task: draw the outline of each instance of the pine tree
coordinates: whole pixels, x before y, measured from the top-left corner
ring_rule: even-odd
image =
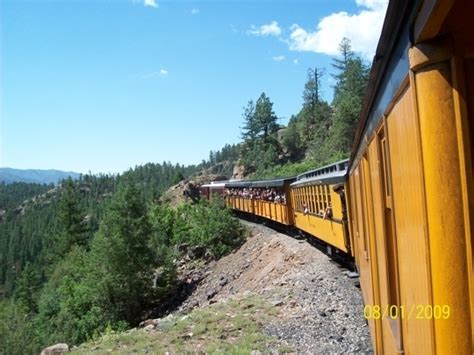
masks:
[[[257,101],[256,101],[254,117],[256,129],[257,134],[262,138],[264,143],[269,143],[269,139],[270,135],[276,133],[277,129],[278,131],[277,117],[273,111],[273,104],[267,96],[263,92]]]
[[[151,300],[152,293],[153,254],[148,245],[152,231],[145,203],[140,194],[133,184],[127,184],[119,189],[112,201],[100,226],[91,251],[97,266],[100,294],[102,298],[102,307],[111,318],[119,320],[123,319],[132,324],[138,320],[141,312]]]
[[[244,123],[242,135],[244,141],[242,153],[242,162],[249,170],[260,169],[268,166],[270,160],[273,159],[272,164],[277,160],[280,148],[277,140],[276,133],[279,127],[277,123],[277,117],[273,110],[273,104],[266,95],[262,93],[255,104],[250,100],[244,111]],[[259,159],[265,156],[265,159]]]
[[[328,154],[338,157],[348,156],[351,148],[357,123],[362,106],[362,102],[366,86],[367,86],[369,69],[362,59],[354,54],[351,49],[349,40],[345,38],[340,45],[341,59],[335,57],[333,66],[338,69],[338,73],[334,76],[337,80],[333,102],[334,112],[333,124],[331,128],[330,136],[328,142]]]
[[[308,107],[313,111],[321,99],[320,88],[320,81],[324,74],[323,70],[316,68],[314,70],[308,69],[307,79],[302,96],[303,100],[303,106]]]
[[[76,183],[70,178],[64,182],[62,195],[60,200],[58,213],[59,227],[56,243],[56,253],[62,256],[68,253],[74,245],[80,246],[84,246],[88,243],[87,236],[87,227],[84,219],[84,215],[79,205]]]
[[[254,101],[250,100],[244,110],[243,116],[244,120],[244,125],[242,128],[242,139],[246,142],[254,142],[257,137],[258,131],[258,125],[255,118],[255,106]]]
[[[283,145],[285,148],[286,152],[292,159],[296,160],[301,158],[303,154],[303,150],[302,148],[300,136],[297,128],[297,124],[296,117],[292,116],[289,121],[287,128],[285,130],[283,137]]]
[[[34,312],[36,311],[38,294],[39,290],[40,290],[42,281],[41,276],[36,267],[28,263],[27,263],[23,269],[20,276],[16,281],[14,296],[15,301],[23,306],[26,313]]]

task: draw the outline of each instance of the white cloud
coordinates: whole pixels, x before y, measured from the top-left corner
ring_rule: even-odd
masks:
[[[380,34],[384,18],[388,0],[356,0],[356,4],[364,9],[355,14],[350,14],[346,12],[340,12],[329,15],[320,20],[314,32],[308,31],[297,24],[291,26],[290,38],[288,42],[290,50],[297,51],[308,51],[333,55],[338,55],[338,45],[345,36],[350,39],[353,50],[360,53],[370,60],[374,54],[375,50]]]
[[[294,59],[293,62],[293,64],[298,65],[299,64],[299,60],[298,59]]]
[[[277,62],[282,61],[286,60],[285,59],[285,56],[281,55],[279,56],[275,56],[271,58],[275,61],[279,61]]]
[[[191,14],[194,15],[195,15],[199,14],[200,10],[196,8],[194,8],[191,10]]]
[[[168,70],[164,69],[160,69],[159,71],[150,72],[139,76],[141,79],[145,79],[146,80],[155,78],[160,77],[165,77],[169,74]]]
[[[247,31],[247,34],[249,34],[257,36],[278,36],[283,32],[276,21],[272,21],[271,23],[263,25],[257,28],[256,26],[252,25],[250,30]]]
[[[156,1],[157,0],[144,0],[144,6],[146,6],[156,8],[158,7],[158,5]]]
[[[386,8],[387,4],[387,1],[385,0],[356,0],[356,4],[359,6],[365,7],[370,9],[385,8]]]

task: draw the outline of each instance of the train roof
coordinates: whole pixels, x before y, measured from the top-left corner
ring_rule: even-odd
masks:
[[[237,180],[235,181],[230,181],[227,183],[226,183],[225,187],[234,188],[243,188],[250,187],[251,185],[251,181],[243,180]]]
[[[213,181],[208,184],[204,184],[200,186],[203,187],[210,187],[210,188],[214,187],[218,188],[219,187],[225,187],[229,180],[223,180],[221,181]]]
[[[287,178],[282,178],[267,180],[253,180],[255,181],[247,180],[235,181],[231,181],[225,184],[226,187],[233,188],[246,188],[253,187],[257,188],[268,187],[280,187],[295,181],[296,177],[285,177]]]
[[[363,101],[362,108],[359,118],[351,151],[351,159],[349,170],[353,168],[354,163],[359,157],[364,148],[366,141],[385,114],[385,109],[397,91],[409,71],[409,67],[407,54],[412,38],[411,28],[421,1],[415,0],[415,7],[411,0],[389,1],[381,34],[373,60],[369,77],[369,81]]]
[[[349,159],[345,159],[332,164],[327,165],[320,168],[309,171],[304,173],[297,176],[297,181],[291,184],[291,186],[299,186],[319,184],[334,184],[346,181],[346,176],[347,170],[349,163]]]

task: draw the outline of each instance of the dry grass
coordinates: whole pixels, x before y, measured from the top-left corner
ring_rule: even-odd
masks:
[[[135,329],[124,333],[116,333],[110,332],[96,341],[85,344],[74,350],[74,354],[97,353],[112,353],[117,354],[148,353],[152,354],[169,352],[170,354],[181,353],[203,353],[248,354],[255,349],[265,352],[271,349],[281,352],[288,352],[292,350],[281,344],[275,339],[263,334],[263,325],[269,323],[278,316],[279,310],[258,296],[248,295],[242,298],[217,303],[205,308],[195,310],[186,315],[174,315],[161,320],[156,329],[152,331],[139,330]]]

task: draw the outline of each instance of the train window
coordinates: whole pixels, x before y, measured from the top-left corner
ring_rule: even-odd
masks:
[[[328,205],[331,205],[331,191],[330,186],[327,186],[327,191],[328,201]]]
[[[299,188],[295,188],[294,191],[295,202],[295,206],[294,206],[297,210],[299,207]]]
[[[368,181],[367,181],[369,165],[367,155],[367,153],[362,156],[361,162],[360,181],[362,192],[362,200],[363,210],[362,208],[363,218],[362,223],[364,228],[363,239],[363,247],[365,259],[369,261],[369,229],[367,213],[368,213],[368,205],[369,203],[367,193],[368,195],[368,190],[370,186]]]
[[[329,206],[329,185],[326,185],[325,188],[325,205],[324,214]]]
[[[306,204],[305,197],[305,188],[303,187],[301,187],[301,201],[303,211],[304,209],[304,205]]]
[[[304,188],[300,187],[300,208],[303,209],[304,200],[303,189]]]
[[[311,204],[312,202],[311,190],[311,186],[306,186],[306,200],[308,211],[309,212],[313,211],[312,210]]]
[[[297,188],[294,190],[295,200],[295,208],[298,209],[300,208],[299,197],[299,188]]]
[[[301,190],[301,196],[302,208],[304,211],[304,205],[306,204],[305,193],[305,187],[302,187]]]
[[[319,213],[320,205],[320,186],[318,185],[314,186],[316,187],[316,195],[315,193],[316,201],[316,208],[315,213]]]
[[[314,213],[317,213],[318,209],[318,195],[317,185],[313,185],[313,192],[314,208]]]
[[[309,212],[309,187],[307,186],[306,185],[304,189],[305,191],[305,202],[308,210]]]
[[[387,198],[391,198],[392,195],[391,188],[390,174],[387,174],[388,170],[387,164],[388,162],[388,152],[387,139],[383,136],[380,140],[381,151],[382,155],[382,163],[384,172],[384,179],[383,179],[385,194]],[[390,205],[391,207],[391,201],[392,200],[388,201]],[[383,134],[383,131],[380,132]],[[380,138],[380,134],[379,132],[379,136]]]
[[[318,213],[321,214],[321,213],[324,208],[324,201],[323,194],[324,194],[323,190],[323,186],[321,185],[319,185],[319,209]]]
[[[303,189],[304,188],[300,187],[300,208],[303,209],[304,199]]]
[[[324,207],[322,212],[325,213],[328,207],[328,189],[327,191],[328,186],[326,185],[324,185]]]
[[[318,213],[319,211],[319,205],[320,201],[319,194],[319,187],[317,184],[315,187],[315,194],[316,204],[315,213]]]
[[[295,190],[296,206],[295,206],[298,210],[300,207],[299,191],[299,188],[296,188]]]
[[[317,185],[313,185],[312,188],[313,188],[312,192],[314,204],[313,211],[315,213],[317,213],[318,208],[318,204],[317,189]]]
[[[321,207],[319,213],[322,213],[325,207],[325,186],[323,185],[320,186]]]
[[[294,208],[298,208],[298,197],[297,199],[298,189],[296,188],[294,189],[293,190],[293,198]]]
[[[321,186],[322,196],[322,208],[320,212],[322,214],[323,214],[326,208],[326,186],[324,185]]]

